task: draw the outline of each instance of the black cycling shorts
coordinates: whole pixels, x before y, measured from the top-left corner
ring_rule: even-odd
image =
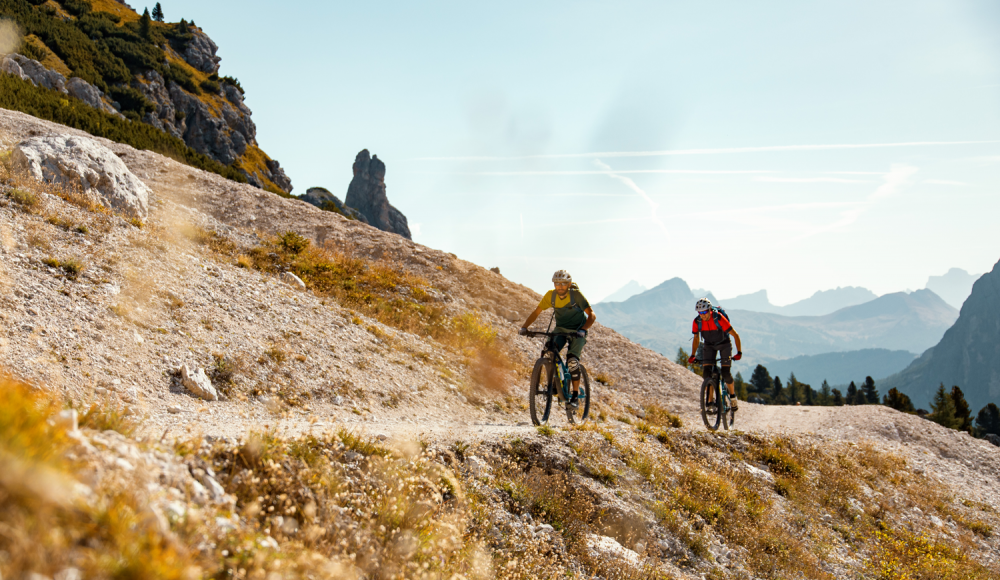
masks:
[[[720,356],[720,366],[732,366],[732,343],[728,341],[720,345],[714,346],[706,344],[703,345],[703,358],[705,365],[711,365],[716,358],[717,352]]]

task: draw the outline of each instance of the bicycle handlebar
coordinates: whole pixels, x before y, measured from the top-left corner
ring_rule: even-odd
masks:
[[[558,336],[575,336],[575,331],[569,332],[548,332],[526,331],[528,332],[524,335],[530,338],[541,336],[547,336],[551,337]]]

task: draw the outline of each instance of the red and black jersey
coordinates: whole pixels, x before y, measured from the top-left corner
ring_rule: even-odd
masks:
[[[726,317],[718,313],[714,313],[708,320],[702,320],[700,316],[695,318],[692,325],[692,334],[699,334],[699,324],[702,341],[709,345],[715,345],[729,342],[728,332],[733,328]]]

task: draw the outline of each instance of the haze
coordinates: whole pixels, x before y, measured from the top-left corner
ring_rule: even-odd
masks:
[[[635,279],[649,288],[674,275],[726,297],[766,288],[774,304],[786,304],[836,286],[864,286],[879,294],[923,287],[929,277],[957,266],[971,272],[988,271],[997,260],[1000,170],[1000,6],[993,2],[602,2],[406,3],[289,3],[164,1],[167,20],[192,19],[218,41],[224,74],[238,77],[246,90],[262,146],[286,168],[299,195],[313,185],[344,195],[355,153],[366,147],[386,162],[389,200],[408,216],[416,241],[460,255],[542,292],[555,268],[567,268],[595,300]]]

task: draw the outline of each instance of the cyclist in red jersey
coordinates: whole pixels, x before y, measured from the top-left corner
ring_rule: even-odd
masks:
[[[721,373],[724,381],[732,398],[732,410],[738,410],[738,400],[735,394],[734,380],[731,374],[732,360],[740,360],[742,356],[740,336],[732,327],[727,317],[712,307],[711,302],[706,298],[701,298],[696,304],[696,310],[699,316],[694,319],[692,327],[693,339],[689,364],[695,364],[697,350],[700,343],[704,338],[703,357],[703,377],[709,378],[716,358],[716,354],[720,354]],[[736,342],[737,354],[732,356],[732,345],[729,338],[730,334]],[[714,391],[709,389],[709,405],[714,407]]]

